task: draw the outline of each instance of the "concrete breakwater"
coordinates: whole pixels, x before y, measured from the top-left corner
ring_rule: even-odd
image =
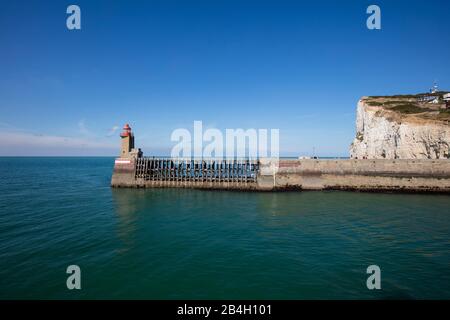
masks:
[[[393,160],[383,159],[371,160],[363,159],[333,160],[309,159],[301,160],[264,158],[257,160],[181,160],[146,158],[118,158],[115,162],[111,185],[115,187],[149,188],[154,187],[176,187],[265,191],[284,190],[340,190],[426,192],[450,192],[450,160],[432,160],[428,159],[412,160]]]
[[[116,160],[112,181],[112,187],[183,187],[217,189],[238,189],[255,190],[258,188],[257,183],[257,177],[259,170],[259,161],[243,159],[229,160],[210,159],[206,160],[182,159],[154,158],[145,157],[145,158],[120,159]]]

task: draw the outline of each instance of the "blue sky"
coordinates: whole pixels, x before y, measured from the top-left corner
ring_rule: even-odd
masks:
[[[280,154],[288,156],[311,154],[314,147],[320,156],[346,156],[355,131],[355,105],[361,96],[425,92],[436,79],[443,90],[450,90],[450,53],[448,13],[450,5],[449,1],[231,1],[2,1],[0,8],[0,155],[118,155],[119,140],[117,128],[129,121],[134,130],[137,144],[143,148],[145,154],[168,154],[174,143],[170,141],[170,133],[178,127],[192,130],[193,120],[201,120],[206,128],[276,128],[280,130]],[[366,8],[373,3],[381,6],[382,30],[366,29]],[[81,30],[71,31],[66,28],[66,7],[75,3],[81,7]]]

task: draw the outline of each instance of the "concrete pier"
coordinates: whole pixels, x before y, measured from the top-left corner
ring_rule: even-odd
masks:
[[[278,169],[274,171],[275,164],[269,159],[261,159],[261,171],[258,177],[258,189],[269,190],[299,189],[304,190],[337,190],[382,191],[427,192],[450,192],[450,160],[387,160],[383,159],[371,160],[362,159],[358,160],[279,160]]]
[[[373,191],[428,192],[441,192],[450,193],[450,160],[352,160],[318,160],[314,159],[300,160],[283,159],[235,160],[231,161],[219,160],[180,160],[145,158],[117,158],[111,183],[112,187],[150,188],[155,187],[171,187],[217,189],[226,189],[264,191],[287,190],[340,190]]]
[[[232,189],[257,190],[257,177],[259,170],[259,161],[242,159],[230,160],[208,159],[210,160],[178,159],[176,160],[164,158],[134,158],[129,159],[116,159],[115,166],[112,182],[112,187],[181,187],[196,188],[219,189]]]

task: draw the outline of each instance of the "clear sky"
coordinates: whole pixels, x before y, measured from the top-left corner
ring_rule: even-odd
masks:
[[[319,156],[346,156],[355,131],[355,105],[361,96],[424,92],[437,80],[441,89],[450,91],[450,1],[232,1],[98,1],[12,1],[0,0],[0,155],[116,155],[119,149],[118,127],[129,121],[135,133],[137,145],[143,148],[145,154],[167,155],[175,143],[170,141],[170,133],[178,127],[192,130],[193,120],[202,120],[205,128],[276,128],[280,130],[280,154],[287,156],[310,155],[314,147]],[[66,27],[66,7],[75,3],[81,7],[81,30],[70,31]],[[381,30],[368,30],[366,26],[366,7],[375,3],[381,7]]]

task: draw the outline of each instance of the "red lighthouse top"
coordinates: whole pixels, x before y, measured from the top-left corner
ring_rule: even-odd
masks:
[[[130,128],[129,124],[125,124],[125,127],[124,125],[123,130],[121,134],[119,135],[122,137],[131,136],[131,126]]]

